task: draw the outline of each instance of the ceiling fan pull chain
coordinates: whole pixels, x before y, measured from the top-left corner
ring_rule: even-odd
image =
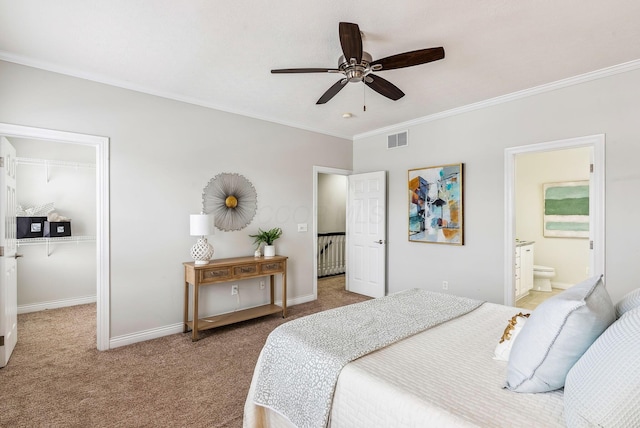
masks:
[[[366,89],[364,83],[363,86],[363,111],[366,112]]]

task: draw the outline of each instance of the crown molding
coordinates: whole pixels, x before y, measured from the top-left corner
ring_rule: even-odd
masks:
[[[463,106],[404,122],[377,129],[360,134],[354,135],[353,141],[379,135],[392,133],[410,127],[461,114],[480,109],[532,96],[599,79],[630,71],[636,70],[640,68],[640,59],[639,59],[568,78],[519,91]]]

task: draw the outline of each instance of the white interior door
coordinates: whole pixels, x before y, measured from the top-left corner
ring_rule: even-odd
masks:
[[[17,292],[16,241],[16,186],[15,149],[6,138],[0,137],[0,188],[2,192],[0,207],[0,367],[6,366],[17,342]]]
[[[373,297],[383,297],[386,292],[386,235],[387,231],[386,210],[386,171],[349,175],[348,180],[347,229],[347,265],[346,286],[347,290],[353,292]]]

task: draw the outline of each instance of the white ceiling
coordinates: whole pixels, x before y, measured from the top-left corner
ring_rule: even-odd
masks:
[[[347,138],[556,81],[640,59],[640,0],[462,0],[440,1],[433,0],[275,1],[240,0],[230,1],[196,0],[0,0],[0,59],[8,60],[267,120]],[[351,83],[325,105],[315,105],[316,100],[340,77],[335,74],[270,74],[272,68],[324,67],[335,68],[341,51],[337,28],[340,21],[357,23],[364,35],[364,49],[376,59],[407,51],[443,45],[446,59],[428,64],[376,73],[402,89],[407,95],[395,103],[359,83]],[[343,119],[344,112],[352,112],[353,118]]]

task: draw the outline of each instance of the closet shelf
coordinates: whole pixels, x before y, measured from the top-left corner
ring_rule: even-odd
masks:
[[[85,241],[95,241],[97,237],[93,236],[80,236],[60,237],[53,237],[31,238],[25,238],[17,240],[17,247],[26,246],[54,243],[75,243]]]
[[[28,165],[45,166],[45,179],[48,184],[50,177],[50,167],[65,167],[78,169],[85,168],[92,169],[96,169],[96,165],[92,163],[86,163],[52,160],[20,157],[16,157],[16,165]]]
[[[29,165],[56,166],[62,167],[79,168],[90,168],[95,169],[96,165],[92,163],[85,163],[65,161],[53,160],[20,157],[16,157],[16,164]]]
[[[87,236],[77,235],[79,236],[61,237],[53,237],[31,238],[24,238],[16,240],[18,248],[26,246],[39,245],[43,244],[46,245],[46,249],[47,257],[51,255],[50,244],[69,243],[74,243],[95,241],[97,237],[93,236]]]

